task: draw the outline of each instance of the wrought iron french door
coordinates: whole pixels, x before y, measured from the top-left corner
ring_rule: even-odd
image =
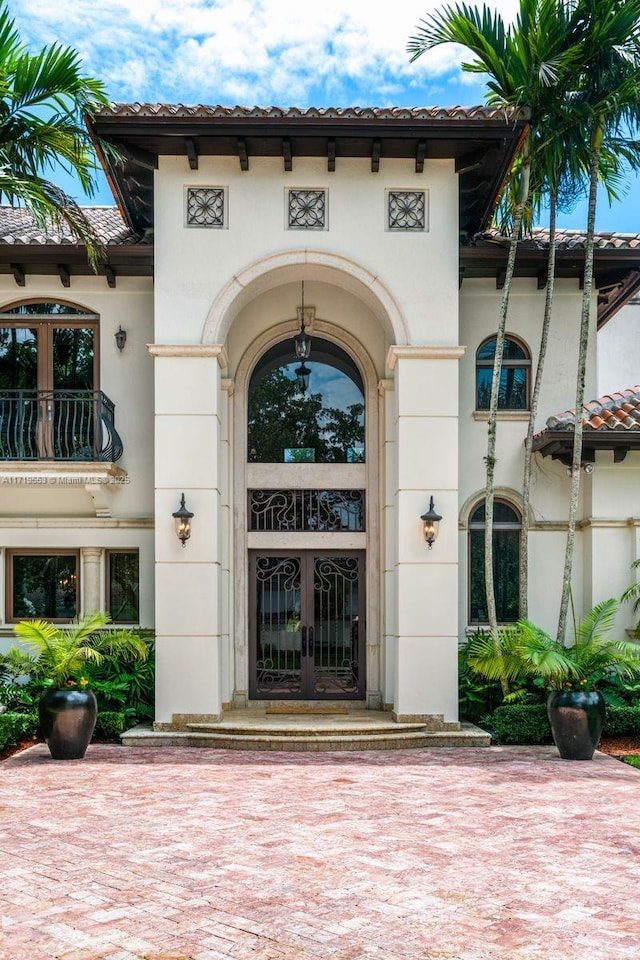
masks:
[[[250,587],[249,622],[250,650],[250,697],[258,699],[363,699],[365,694],[365,641],[364,552],[337,551],[251,551],[249,557]]]

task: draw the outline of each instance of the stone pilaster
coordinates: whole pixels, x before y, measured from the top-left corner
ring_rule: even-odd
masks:
[[[211,719],[221,714],[221,608],[220,597],[222,564],[220,530],[221,487],[225,487],[221,451],[221,369],[227,364],[223,346],[211,344],[152,345],[148,348],[155,359],[155,505],[156,527],[156,723],[165,729],[174,722],[174,714]],[[183,547],[175,534],[173,515],[184,492],[187,508],[194,513],[190,540]]]
[[[464,347],[397,346],[390,349],[387,363],[395,378],[395,579],[395,626],[396,631],[394,713],[398,719],[420,718],[434,725],[457,723],[458,563],[458,366]],[[443,516],[438,539],[430,551],[424,540],[420,516],[428,509],[430,496],[434,497],[436,509]]]

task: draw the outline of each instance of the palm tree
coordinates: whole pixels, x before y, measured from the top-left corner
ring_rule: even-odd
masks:
[[[573,114],[581,121],[583,136],[589,144],[588,167],[589,197],[584,266],[584,278],[576,388],[575,421],[569,517],[557,638],[559,642],[564,642],[571,586],[576,521],[580,488],[586,367],[590,331],[593,288],[594,241],[598,179],[604,147],[633,164],[638,163],[639,145],[630,139],[630,133],[637,131],[640,125],[640,0],[579,0],[578,7],[582,23],[583,68],[572,106]]]
[[[486,463],[486,487],[485,580],[489,624],[492,635],[498,633],[493,576],[493,517],[497,416],[507,316],[518,243],[530,193],[531,167],[535,140],[569,81],[578,58],[579,48],[575,42],[575,13],[572,5],[562,0],[520,0],[519,12],[514,25],[507,28],[499,14],[493,12],[485,5],[481,8],[460,4],[445,7],[424,19],[407,45],[413,60],[437,45],[451,42],[461,44],[473,55],[473,59],[462,64],[463,70],[489,75],[487,101],[491,105],[514,110],[526,107],[530,112],[529,130],[521,143],[509,249],[498,323],[489,412]]]
[[[92,226],[75,200],[47,178],[58,165],[76,177],[87,196],[95,192],[97,166],[94,149],[83,119],[91,116],[109,102],[103,84],[82,73],[79,56],[73,49],[56,44],[48,45],[38,53],[30,53],[21,39],[5,2],[0,2],[0,199],[26,207],[41,227],[67,225],[85,246],[94,267],[100,245]]]

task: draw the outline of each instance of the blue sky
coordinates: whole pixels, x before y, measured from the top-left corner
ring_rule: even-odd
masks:
[[[441,4],[430,0],[395,0],[391,4],[364,0],[202,0],[9,0],[8,4],[24,39],[35,47],[54,41],[72,45],[81,53],[87,72],[103,79],[113,100],[126,101],[302,106],[398,106],[467,105],[483,102],[483,87],[476,77],[460,73],[461,51],[450,45],[436,50],[410,65],[404,47],[420,18]],[[640,180],[633,178],[624,198],[610,209],[603,197],[599,202],[598,230],[640,233]],[[585,203],[559,217],[560,226],[582,228],[585,223]],[[499,0],[494,5],[509,19],[517,7],[516,0]],[[108,204],[114,201],[103,179],[98,194],[91,202]]]

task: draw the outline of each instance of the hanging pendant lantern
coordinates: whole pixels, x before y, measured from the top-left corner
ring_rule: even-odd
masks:
[[[300,331],[294,339],[295,351],[296,359],[303,361],[309,358],[311,350],[311,337],[306,333],[305,326],[304,285],[304,281],[302,281],[302,295],[301,318],[301,326]]]
[[[305,364],[303,360],[300,366],[296,368],[294,372],[296,375],[298,388],[304,395],[309,385],[309,379],[311,371]]]

